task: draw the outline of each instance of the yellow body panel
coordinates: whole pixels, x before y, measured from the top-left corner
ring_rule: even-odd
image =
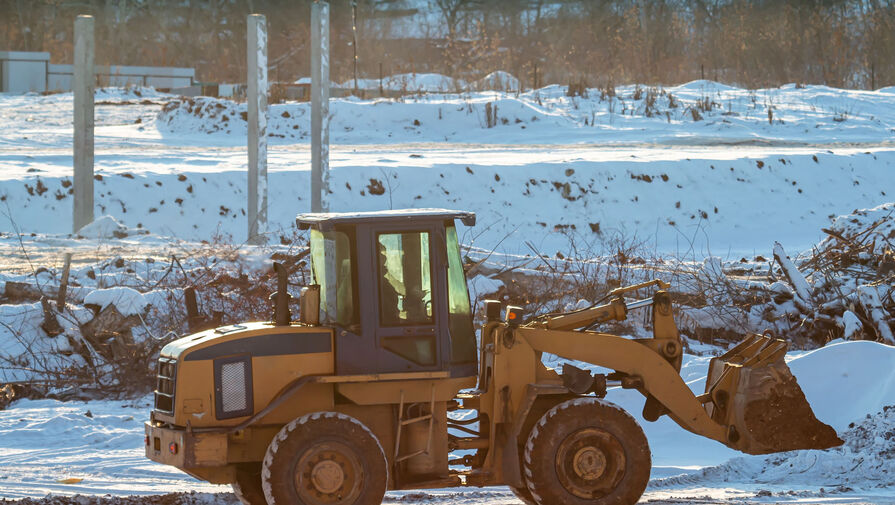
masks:
[[[411,380],[382,382],[344,383],[335,385],[336,391],[359,405],[398,404],[402,397],[405,403],[424,402],[429,402],[433,395],[436,402],[445,402],[453,399],[461,389],[475,387],[475,377],[465,377],[463,378],[449,378],[434,380]]]
[[[254,384],[263,384],[263,387],[253,389],[253,412],[258,412],[265,407],[287,386],[299,378],[309,375],[331,375],[334,371],[334,354],[332,350],[332,331],[326,328],[295,325],[284,327],[261,323],[246,323],[237,327],[245,328],[221,334],[211,330],[177,340],[163,349],[162,356],[178,359],[174,416],[155,412],[154,420],[185,427],[189,423],[193,428],[235,426],[246,420],[248,416],[225,419],[215,419],[215,397],[213,375],[213,359],[190,360],[191,353],[229,342],[265,335],[289,333],[300,339],[303,333],[315,333],[328,332],[330,336],[330,351],[298,354],[288,354],[252,357],[252,380]],[[285,423],[304,413],[330,409],[332,405],[332,387],[325,385],[309,385],[310,394],[304,393],[300,408],[286,404],[272,412],[260,421],[264,423]]]
[[[431,441],[428,431],[415,426],[403,430],[399,446],[402,454],[429,446],[430,454],[416,456],[403,463],[406,472],[442,476],[447,474],[447,454],[446,405],[461,389],[475,387],[475,377],[451,378],[449,372],[414,372],[334,376],[334,358],[331,329],[296,325],[279,327],[264,323],[248,323],[237,326],[235,331],[216,332],[211,330],[177,340],[162,350],[162,357],[177,360],[174,415],[154,411],[152,421],[145,426],[148,442],[145,455],[151,460],[174,466],[198,478],[218,483],[232,482],[236,463],[260,461],[273,437],[283,425],[305,414],[321,411],[341,412],[360,420],[376,435],[383,447],[390,465],[394,464],[397,428],[394,414],[397,404],[436,402]],[[225,354],[211,356],[206,359],[191,359],[191,355],[227,343],[267,335],[289,333],[300,339],[303,333],[328,332],[331,351],[259,356],[251,357],[252,378],[253,416],[259,413],[299,379],[313,376],[298,392],[245,429],[233,430],[252,416],[217,419],[215,405],[214,359],[229,357]],[[170,453],[169,446],[172,442],[178,445],[177,453]],[[337,395],[353,403],[336,404]]]

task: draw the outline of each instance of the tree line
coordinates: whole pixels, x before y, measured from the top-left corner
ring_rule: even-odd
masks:
[[[552,83],[571,83],[601,86],[630,83],[673,84],[704,78],[749,87],[774,86],[792,82],[869,89],[895,84],[895,2],[884,0],[331,0],[331,76],[335,82],[353,78],[355,51],[359,76],[370,78],[404,72],[435,72],[472,80],[497,69],[517,75],[525,88]],[[71,63],[73,50],[73,20],[78,13],[96,16],[96,62],[102,64],[178,66],[195,68],[201,81],[240,82],[245,80],[245,26],[248,13],[264,13],[268,18],[270,78],[284,83],[309,74],[310,0],[0,0],[0,50],[50,51],[53,62]]]

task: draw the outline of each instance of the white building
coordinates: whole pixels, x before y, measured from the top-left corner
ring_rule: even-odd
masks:
[[[18,93],[56,91],[70,91],[74,65],[50,63],[50,52],[25,52],[7,51],[0,53],[0,92]],[[159,89],[183,88],[193,85],[195,78],[195,70],[190,68],[129,66],[112,65],[114,66],[96,66],[95,70],[98,86],[126,86],[130,85],[149,86]]]

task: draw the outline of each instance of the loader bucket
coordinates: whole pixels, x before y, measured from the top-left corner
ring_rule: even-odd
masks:
[[[713,420],[728,427],[728,446],[749,454],[763,454],[802,449],[826,449],[844,444],[833,428],[817,419],[805,396],[784,360],[787,349],[786,343],[766,335],[751,335],[723,355],[711,360],[706,385],[706,392],[711,401],[706,404],[706,409]]]

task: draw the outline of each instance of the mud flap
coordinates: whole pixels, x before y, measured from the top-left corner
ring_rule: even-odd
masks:
[[[713,420],[728,427],[727,446],[751,454],[763,454],[803,449],[825,449],[843,444],[834,429],[817,419],[805,396],[784,360],[787,349],[786,343],[766,335],[752,335],[724,354],[711,360],[706,385],[706,409]]]

